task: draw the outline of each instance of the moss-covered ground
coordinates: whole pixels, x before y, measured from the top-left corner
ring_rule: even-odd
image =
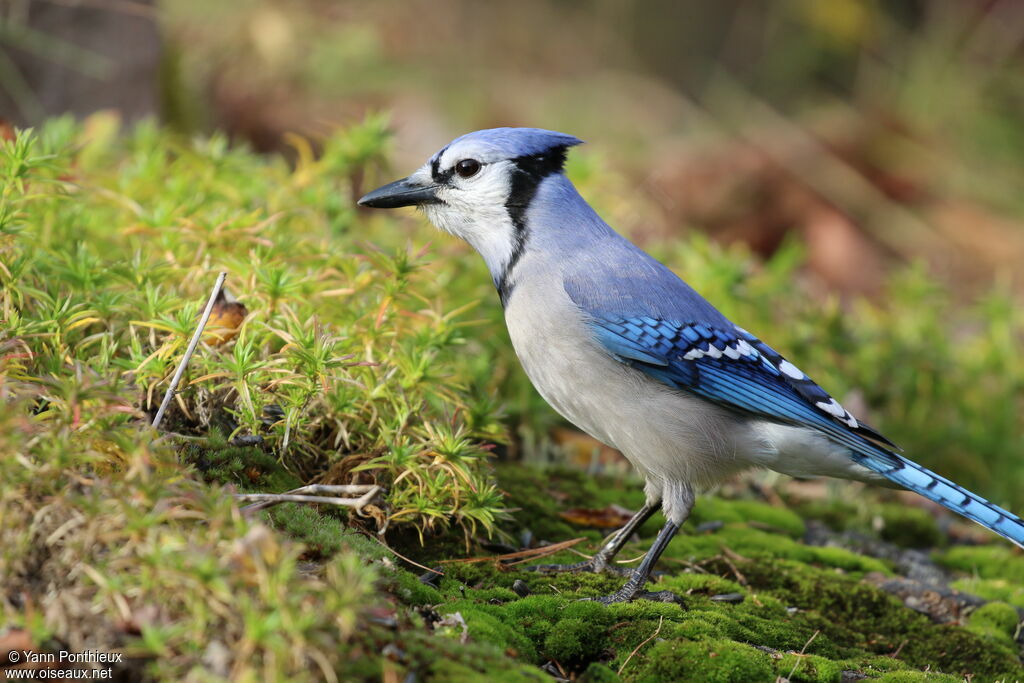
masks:
[[[886,680],[1022,680],[1021,611],[999,598],[967,612],[955,623],[941,623],[909,607],[865,577],[895,576],[894,563],[839,548],[804,544],[805,520],[793,510],[755,500],[700,499],[692,519],[662,557],[656,588],[679,594],[681,605],[640,601],[608,607],[583,599],[613,592],[624,580],[616,575],[571,574],[541,575],[495,561],[442,563],[443,576],[430,581],[428,573],[399,570],[391,575],[389,588],[404,606],[460,626],[435,627],[435,636],[491,645],[507,661],[534,665],[555,676],[591,681],[754,681],[784,678],[794,681]],[[587,539],[574,549],[593,552],[600,538],[596,531],[570,527],[559,515],[564,508],[581,504],[599,508],[611,503],[638,505],[640,489],[589,479],[574,471],[536,473],[516,466],[504,466],[499,480],[518,510],[516,522],[540,539],[555,541],[582,536]],[[1019,586],[1024,556],[996,542],[987,546],[957,547],[935,555],[936,562],[978,577],[966,581],[1000,581]],[[621,553],[623,559],[635,558],[646,548],[659,522],[655,517]],[[543,562],[574,562],[579,555],[564,551]],[[940,537],[937,524],[928,517],[926,532]],[[908,514],[896,505],[880,507],[898,516]],[[417,554],[420,561],[429,564],[431,552]],[[500,680],[501,671],[489,671]]]

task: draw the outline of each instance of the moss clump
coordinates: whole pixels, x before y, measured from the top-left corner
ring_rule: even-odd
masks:
[[[535,643],[543,643],[554,624],[561,617],[561,610],[566,600],[557,596],[549,595],[532,595],[518,601],[502,607],[508,622],[523,633]]]
[[[834,499],[827,500],[795,501],[791,503],[791,509],[798,513],[803,520],[817,520],[823,523],[831,529],[838,531],[847,530],[860,516],[859,510],[857,506],[844,500]]]
[[[636,680],[645,682],[668,681],[691,681],[705,683],[749,683],[753,681],[770,681],[776,678],[768,654],[749,645],[722,639],[691,641],[677,639],[656,644],[644,655],[642,667],[636,675]]]
[[[1008,604],[999,602],[993,602],[982,606],[970,615],[968,622],[968,628],[974,632],[1003,642],[1008,645],[1013,645],[1015,636],[1021,624],[1021,616],[1016,608]]]
[[[565,666],[574,668],[596,658],[604,648],[604,636],[603,629],[598,629],[593,625],[580,618],[566,618],[558,621],[549,633],[544,643],[544,651],[545,655]]]
[[[922,508],[903,505],[884,504],[877,511],[882,521],[879,536],[886,541],[902,547],[913,548],[931,548],[943,545],[946,539],[933,516]]]
[[[784,677],[792,683],[812,683],[837,681],[841,679],[842,673],[847,667],[847,663],[843,661],[835,661],[819,656],[793,653],[781,657],[774,662],[775,672],[778,677]]]
[[[779,533],[770,533],[738,523],[730,523],[714,534],[692,536],[680,534],[666,550],[665,557],[691,561],[722,555],[724,547],[742,556],[767,555],[806,563],[830,566],[857,573],[877,572],[890,573],[889,567],[884,562],[841,548],[808,546]]]
[[[790,510],[755,501],[743,500],[731,501],[713,497],[698,499],[691,514],[690,521],[695,526],[706,522],[719,521],[728,523],[733,522],[743,522],[796,537],[802,536],[805,531],[805,524],[798,514]]]
[[[461,601],[442,607],[442,614],[453,614],[458,612],[466,622],[469,636],[473,641],[490,643],[509,656],[531,662],[537,660],[537,651],[530,639],[508,624],[504,622],[502,612],[487,604],[475,604],[469,601]],[[452,633],[452,635],[461,638],[462,633]]]
[[[393,574],[393,582],[386,588],[406,604],[414,606],[439,605],[443,600],[441,592],[432,586],[422,583],[417,576],[407,571],[399,570]]]
[[[452,637],[440,637],[419,629],[411,628],[403,630],[398,642],[400,652],[393,667],[396,671],[414,675],[419,680],[439,681],[455,683],[488,679],[513,683],[539,683],[550,680],[548,676],[533,666],[522,661],[515,652],[506,651],[490,643],[477,640],[471,635],[469,642],[462,642],[461,633]],[[381,670],[379,662],[374,670],[363,672],[345,672],[344,680],[381,680]],[[367,637],[366,646],[378,650],[389,642],[395,642],[395,634],[379,634],[376,640]],[[406,676],[400,675],[396,679],[401,680]]]
[[[971,577],[954,581],[950,585],[957,590],[981,597],[987,600],[1005,602],[1020,608],[1024,609],[1024,585],[1015,584],[1003,579],[984,579],[976,577]]]
[[[937,555],[936,559],[939,563],[951,568],[967,572],[985,579],[1003,579],[1019,584],[1024,584],[1024,556],[1007,545],[990,545],[988,546],[957,546]]]
[[[354,536],[340,519],[329,513],[322,513],[310,506],[291,503],[287,503],[276,506],[268,511],[268,519],[273,527],[304,543],[307,548],[307,555],[316,558],[328,557],[336,553],[342,546],[346,537]]]
[[[963,683],[964,677],[933,672],[911,671],[900,671],[887,673],[878,678],[879,683]]]
[[[929,667],[947,672],[997,675],[1013,670],[1018,677],[1024,674],[1015,652],[1005,645],[962,628],[934,624],[924,616],[905,608],[898,600],[875,587],[829,571],[810,567],[789,561],[760,557],[755,560],[741,563],[740,567],[752,586],[769,590],[777,597],[803,611],[793,616],[794,623],[803,623],[806,628],[821,631],[808,652],[835,658],[857,657],[865,653],[890,654],[899,650],[899,659],[917,668]]]
[[[607,666],[597,662],[592,662],[584,671],[577,680],[583,683],[615,683],[622,680],[617,673]]]

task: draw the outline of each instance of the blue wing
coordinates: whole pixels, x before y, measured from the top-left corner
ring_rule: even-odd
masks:
[[[987,527],[1024,548],[1024,523],[1019,518],[948,480],[889,450],[897,446],[845,410],[838,402],[791,363],[748,332],[730,324],[671,321],[649,317],[592,316],[589,323],[596,339],[613,357],[663,383],[740,412],[775,421],[815,429],[850,449],[851,459],[885,477]]]
[[[756,414],[771,420],[797,424],[821,430],[841,441],[859,445],[865,440],[896,448],[892,443],[871,427],[859,421],[794,365],[751,334],[735,326],[729,328],[694,322],[681,323],[645,317],[625,318],[599,318],[591,319],[592,330],[604,348],[620,360],[673,387],[687,391],[730,408]]]

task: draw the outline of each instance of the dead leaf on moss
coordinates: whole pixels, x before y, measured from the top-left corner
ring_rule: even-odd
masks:
[[[559,513],[562,518],[573,525],[587,527],[605,529],[616,529],[622,527],[633,517],[635,513],[621,506],[613,504],[601,509],[585,508],[572,508]]]

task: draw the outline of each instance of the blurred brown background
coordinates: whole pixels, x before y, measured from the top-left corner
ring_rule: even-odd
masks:
[[[724,2],[527,0],[509,4],[442,0],[379,3],[323,0],[166,0],[4,0],[0,33],[0,117],[9,125],[29,126],[50,115],[116,108],[127,121],[154,115],[188,135],[218,128],[261,151],[294,154],[289,132],[316,139],[334,126],[357,120],[372,109],[392,112],[395,167],[409,169],[455,134],[500,125],[528,125],[563,130],[580,136],[613,172],[596,183],[616,190],[594,200],[611,221],[642,242],[697,228],[724,242],[741,241],[766,256],[790,238],[806,244],[810,276],[843,295],[876,293],[883,274],[895,264],[922,260],[966,297],[997,278],[1019,281],[1024,248],[1024,47],[1024,4],[1016,0],[800,0]]]

